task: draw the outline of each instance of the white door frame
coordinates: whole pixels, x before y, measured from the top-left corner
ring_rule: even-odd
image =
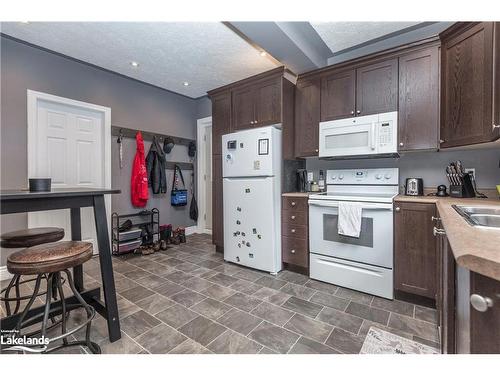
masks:
[[[205,185],[210,182],[204,180],[203,176],[204,174],[206,162],[205,157],[205,143],[203,138],[204,136],[205,128],[212,125],[212,117],[211,116],[203,118],[197,120],[197,159],[197,200],[200,208],[205,212],[206,201],[207,199]],[[203,213],[198,216],[197,227],[198,233],[203,233],[212,234],[211,230],[206,229],[206,220]]]
[[[70,99],[27,89],[27,149],[28,171],[28,178],[32,176],[35,171],[37,150],[38,145],[37,138],[37,105],[38,101],[44,101],[59,104],[73,106],[102,113],[103,117],[104,131],[104,137],[103,141],[104,151],[104,187],[110,189],[111,187],[111,108],[85,102]],[[105,202],[108,219],[111,213],[111,198],[109,195],[105,197]],[[28,227],[30,224],[30,215],[28,215]],[[110,233],[111,229],[108,221],[108,230]]]

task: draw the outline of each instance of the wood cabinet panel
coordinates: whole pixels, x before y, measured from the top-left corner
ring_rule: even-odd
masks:
[[[347,69],[349,70],[335,71],[323,77],[321,81],[321,121],[326,121],[349,117],[353,116],[355,113],[355,107],[356,73],[354,69]]]
[[[211,97],[212,101],[212,153],[219,156],[222,152],[221,138],[223,134],[231,133],[231,95],[229,91]]]
[[[320,103],[320,77],[308,80],[300,81],[296,85],[295,106],[295,156],[299,157],[318,156],[319,142]]]
[[[484,22],[467,28],[462,32],[445,40],[442,49],[442,65],[443,69],[442,92],[442,112],[441,130],[442,148],[467,145],[486,142],[494,140],[499,134],[493,130],[492,112],[493,54],[493,22]]]
[[[294,197],[284,196],[286,197],[282,197],[282,209],[284,210],[297,211],[303,211],[307,212],[308,210],[308,198],[304,197]]]
[[[284,236],[300,238],[307,238],[308,236],[308,227],[304,225],[298,225],[290,223],[284,222],[282,224],[282,235]]]
[[[397,110],[398,100],[398,59],[391,59],[382,62],[358,68],[356,71],[356,114],[361,116],[379,113],[389,112]]]
[[[444,234],[437,237],[438,245],[438,253],[439,257],[438,264],[438,276],[437,299],[436,303],[438,312],[438,324],[440,332],[441,348],[441,352],[445,354],[452,354],[456,352],[455,345],[455,311],[456,307],[455,300],[455,273],[456,263],[447,238]]]
[[[213,155],[212,164],[212,176],[213,180],[212,193],[212,242],[221,250],[224,245],[223,214],[223,191],[222,168],[222,155]]]
[[[281,120],[282,126],[282,152],[284,160],[291,160],[295,159],[295,135],[294,112],[295,89],[295,85],[287,79],[282,79],[283,90],[282,97],[282,116]]]
[[[307,225],[308,221],[308,213],[304,211],[287,210],[283,209],[282,212],[282,222],[294,224],[299,225]]]
[[[234,130],[238,130],[247,129],[253,127],[253,123],[255,118],[255,109],[254,102],[255,94],[253,86],[250,85],[239,88],[232,90],[232,125]]]
[[[438,148],[439,110],[439,54],[438,47],[434,46],[399,57],[399,101],[398,124],[398,151],[408,151]]]
[[[276,124],[281,122],[281,78],[276,78],[274,79],[256,83],[253,88],[254,92],[255,112],[254,125],[255,127],[266,126]]]
[[[284,236],[282,238],[282,261],[287,263],[306,268],[308,265],[308,259],[309,255],[308,250],[308,243],[307,239],[300,239]]]
[[[437,282],[436,275],[436,243],[433,234],[433,223],[431,218],[436,215],[435,204],[396,202],[395,215],[395,259],[394,263],[395,273],[395,289],[417,295],[434,299],[436,298],[436,286]]]
[[[470,306],[470,347],[471,353],[480,354],[500,354],[500,282],[474,272],[470,272],[470,290],[471,294],[477,294],[492,301],[493,305],[483,312],[479,311]]]

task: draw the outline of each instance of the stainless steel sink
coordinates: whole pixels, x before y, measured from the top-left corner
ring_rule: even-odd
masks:
[[[453,205],[452,207],[471,225],[479,227],[500,229],[500,208],[494,207],[487,207],[481,206],[477,207],[471,206],[463,206]]]

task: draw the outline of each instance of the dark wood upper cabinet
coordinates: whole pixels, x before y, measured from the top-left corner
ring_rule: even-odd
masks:
[[[442,50],[442,112],[440,141],[443,148],[468,145],[493,141],[499,136],[499,130],[495,129],[492,116],[493,92],[493,39],[495,24],[490,22],[482,23],[459,23],[449,31],[442,34],[443,45]]]
[[[238,130],[247,129],[253,127],[255,116],[255,105],[254,101],[255,95],[254,87],[250,85],[242,87],[232,90],[232,126],[234,130]]]
[[[406,151],[433,149],[438,149],[439,109],[439,54],[438,45],[407,54],[399,57],[399,101],[398,124],[398,151]]]
[[[434,204],[399,202],[395,202],[395,252],[394,269],[395,275],[394,286],[396,290],[434,299],[436,298],[436,286],[437,282],[436,271],[437,267],[436,250],[436,242],[433,233],[433,225],[432,217],[436,215],[436,208]]]
[[[354,116],[355,114],[355,100],[356,78],[356,74],[354,69],[347,69],[349,70],[334,71],[324,76],[321,81],[321,121],[327,121]]]
[[[398,59],[391,59],[385,61],[361,67],[356,70],[356,114],[361,116],[379,113],[389,112],[397,110],[398,102]]]
[[[282,103],[281,78],[274,78],[274,79],[257,82],[254,86],[254,100],[255,110],[254,127],[266,126],[276,124],[281,122],[281,105]]]
[[[308,79],[297,82],[295,94],[295,156],[299,157],[318,156],[319,127],[320,117],[320,77]]]
[[[212,97],[212,153],[218,155],[222,153],[221,139],[223,134],[231,133],[231,94],[229,90],[228,91],[220,93]]]

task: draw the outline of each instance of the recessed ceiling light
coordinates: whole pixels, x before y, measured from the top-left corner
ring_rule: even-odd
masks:
[[[260,56],[264,57],[268,55],[267,54],[266,51],[261,51],[260,54]]]
[[[183,82],[184,87],[185,86],[189,86],[189,82]]]
[[[135,68],[139,66],[139,63],[135,61],[131,61],[130,64],[131,66]]]
[[[28,24],[30,22],[28,21],[20,21],[20,23],[24,24]]]

